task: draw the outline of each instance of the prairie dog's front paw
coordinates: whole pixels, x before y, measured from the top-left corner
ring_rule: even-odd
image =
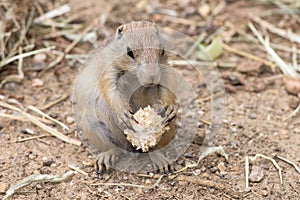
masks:
[[[121,153],[119,150],[115,149],[111,149],[111,150],[104,152],[99,153],[96,157],[96,173],[101,175],[106,171],[108,171],[110,167],[114,167],[118,159],[121,154]]]
[[[167,126],[175,120],[177,115],[176,114],[176,110],[175,106],[171,105],[164,107],[160,104],[157,104],[153,106],[159,115],[164,119],[163,121],[163,125],[166,126]]]
[[[151,158],[153,168],[155,171],[159,171],[165,173],[173,172],[173,168],[171,160],[165,156],[162,152],[156,151],[154,152],[150,152],[149,154],[150,160]]]
[[[165,124],[168,125],[173,122],[176,118],[177,117],[177,113],[176,113],[177,111],[175,107],[175,106],[170,105],[172,106],[168,106],[166,111],[165,114]]]
[[[124,109],[123,108],[121,112],[118,116],[118,121],[121,129],[123,130],[128,129],[132,129],[132,122],[131,124],[132,116],[134,114],[130,113],[132,112]]]

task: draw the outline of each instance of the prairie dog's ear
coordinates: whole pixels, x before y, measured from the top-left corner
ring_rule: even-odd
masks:
[[[119,39],[122,37],[122,33],[126,26],[125,24],[120,26],[119,26],[116,31],[116,38]]]

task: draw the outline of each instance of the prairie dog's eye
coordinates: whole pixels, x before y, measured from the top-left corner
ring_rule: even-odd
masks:
[[[161,51],[161,55],[162,57],[165,53],[165,50],[163,48]]]
[[[131,57],[133,59],[135,59],[132,49],[129,47],[127,47],[127,55]]]

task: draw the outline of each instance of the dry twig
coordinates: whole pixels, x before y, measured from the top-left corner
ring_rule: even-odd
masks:
[[[53,61],[46,67],[43,70],[40,74],[41,75],[42,75],[47,71],[62,61],[66,55],[67,54],[71,51],[84,36],[86,34],[99,22],[99,19],[97,17],[90,25],[85,28],[77,38],[66,48],[62,54],[61,54]]]
[[[50,46],[50,47],[45,48],[25,53],[14,56],[15,57],[7,58],[5,59],[0,62],[0,69],[4,66],[16,60],[27,57],[40,53],[49,51],[55,48],[54,46]]]
[[[2,101],[0,101],[0,106],[10,109],[17,112],[25,118],[36,125],[45,130],[54,136],[68,143],[73,144],[77,146],[81,146],[81,142],[75,139],[70,138],[54,129],[48,126],[42,122],[38,120],[35,116],[33,116],[28,113],[23,109],[18,108],[12,105],[6,103]]]
[[[249,157],[247,156],[245,156],[245,179],[246,185],[245,183],[246,187],[246,191],[249,191]]]
[[[63,5],[56,9],[50,11],[41,16],[38,17],[34,19],[34,23],[39,23],[48,19],[49,19],[59,16],[68,12],[72,9],[71,8],[68,4],[64,4],[66,5]]]
[[[222,156],[227,160],[228,160],[228,154],[226,154],[222,146],[218,146],[220,147],[210,147],[205,150],[207,151],[202,152],[199,157],[197,163],[196,163],[189,165],[186,166],[179,170],[175,171],[176,174],[185,170],[189,168],[193,168],[198,166],[201,160],[210,155],[214,153],[216,153]]]
[[[29,121],[29,120],[20,115],[7,114],[5,113],[0,112],[0,117],[1,117],[14,120],[23,121]],[[53,124],[53,122],[49,121],[49,120],[38,117],[34,117],[38,120],[46,124]]]
[[[38,136],[34,136],[20,139],[19,139],[15,142],[22,142],[30,140],[32,140],[44,137],[48,137],[50,135],[40,135]]]
[[[204,39],[207,35],[207,33],[205,32],[201,34],[200,35],[198,38],[186,53],[183,57],[187,59],[189,58],[198,46]]]
[[[24,178],[15,185],[10,187],[6,192],[6,194],[3,198],[3,200],[5,200],[12,196],[16,191],[31,184],[31,183],[40,182],[49,182],[58,183],[70,180],[75,174],[74,171],[69,171],[64,174],[60,176],[61,175],[52,175],[42,174],[44,175],[38,174],[34,174]]]
[[[64,94],[64,95],[57,99],[52,102],[51,102],[48,104],[44,105],[41,109],[42,110],[46,110],[59,103],[63,101],[69,97],[69,95],[68,94]]]
[[[86,176],[88,176],[88,173],[82,170],[78,167],[76,167],[72,165],[68,165],[68,167],[75,171],[77,171],[77,172],[82,174]]]
[[[300,44],[300,35],[298,35],[292,32],[292,31],[280,29],[269,23],[256,16],[250,16],[252,20],[259,24],[263,27],[267,28],[269,31],[280,36],[290,40],[291,41],[296,42]]]
[[[32,9],[29,15],[29,17],[26,24],[25,19],[22,19],[22,23],[21,21],[22,27],[20,32],[20,36],[18,37],[18,41],[14,43],[14,45],[12,49],[11,49],[9,54],[8,57],[13,57],[11,56],[15,55],[17,49],[20,48],[24,41],[25,39],[26,41],[26,35],[32,23],[33,17],[35,13],[34,9]]]
[[[300,175],[300,168],[293,162],[287,159],[280,156],[276,155],[276,157],[285,162],[293,166]]]
[[[252,23],[249,23],[249,27],[259,40],[263,45],[265,48],[267,52],[274,60],[274,61],[285,75],[288,75],[294,77],[299,77],[299,75],[296,71],[296,70],[286,64],[271,47],[269,42],[269,38],[264,39],[263,37],[254,26]]]
[[[34,106],[28,106],[27,109],[31,110],[37,113],[50,120],[56,123],[62,127],[64,131],[65,130],[69,130],[69,127],[63,123],[57,120],[46,114]]]
[[[285,121],[290,118],[297,115],[297,114],[300,110],[300,103],[295,110],[283,119],[283,121]]]
[[[277,68],[275,67],[277,66],[273,63],[269,61],[263,59],[259,57],[254,55],[238,49],[236,49],[227,45],[223,43],[221,44],[224,49],[229,52],[234,53],[241,56],[257,61],[258,61],[265,64],[265,65],[269,66],[273,69]]]
[[[24,77],[24,73],[22,67],[23,69],[23,58],[19,58],[18,67],[18,75],[10,75],[5,78],[0,84],[0,88],[7,82],[12,82],[10,81],[18,82],[18,83],[22,81]],[[19,49],[19,54],[23,53],[22,52],[22,48]]]

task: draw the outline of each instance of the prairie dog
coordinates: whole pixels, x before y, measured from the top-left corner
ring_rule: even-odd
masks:
[[[167,82],[172,78],[161,65],[167,63],[167,53],[164,48],[165,42],[159,30],[154,23],[146,21],[135,21],[118,27],[114,38],[108,41],[101,47],[93,52],[87,61],[85,66],[78,75],[75,85],[75,99],[79,125],[82,130],[81,137],[91,153],[95,156],[102,172],[110,166],[114,166],[118,160],[118,156],[138,152],[126,138],[123,131],[130,127],[127,122],[131,115],[139,109],[148,106],[158,106],[158,111],[162,117],[167,118],[166,122],[170,129],[169,131],[165,132],[158,144],[151,150],[153,152],[150,157],[153,164],[158,168],[167,170],[170,164],[167,158],[160,154],[155,152],[155,150],[162,148],[170,142],[176,133],[175,123],[176,117],[176,97],[172,91],[160,84],[162,82]]]

